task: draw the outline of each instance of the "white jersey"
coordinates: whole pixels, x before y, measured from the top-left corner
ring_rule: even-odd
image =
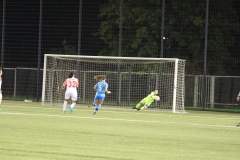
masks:
[[[1,89],[2,81],[2,77],[0,75],[0,91]]]
[[[71,97],[73,101],[76,101],[77,99],[77,88],[79,84],[79,83],[78,79],[73,77],[74,78],[68,78],[64,81],[63,86],[67,86],[67,88],[65,94],[65,99],[69,99]]]

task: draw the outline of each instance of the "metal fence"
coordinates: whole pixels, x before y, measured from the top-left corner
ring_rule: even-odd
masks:
[[[0,34],[1,66],[4,70],[4,85],[11,84],[3,87],[10,87],[6,91],[5,95],[11,95],[20,96],[21,88],[25,88],[30,91],[23,95],[25,96],[40,94],[41,90],[41,70],[43,67],[43,58],[44,54],[68,54],[136,57],[146,57],[179,58],[186,60],[186,75],[193,75],[222,76],[239,76],[240,70],[240,56],[239,52],[240,34],[240,7],[239,0],[229,0],[225,1],[213,0],[180,0],[154,0],[150,1],[136,0],[100,0],[102,1],[90,0],[86,1],[80,0],[73,0],[69,1],[61,0],[54,0],[22,1],[14,0],[10,1],[4,0],[0,2],[0,26],[1,30]],[[199,89],[198,92],[204,92],[204,97],[208,98],[207,92],[208,78],[205,80],[199,80],[199,86],[205,87],[206,91]],[[235,86],[229,99],[236,97],[237,91],[234,90],[240,90],[240,86]],[[34,81],[29,82],[28,78],[22,77],[21,73],[27,76],[32,74],[29,78]],[[214,93],[214,97],[221,97],[222,92]],[[37,68],[30,71],[26,74],[27,70],[19,68]],[[15,77],[23,79],[20,81],[13,81]],[[215,77],[216,84],[220,78]],[[233,100],[225,103],[235,103]],[[14,77],[10,72],[18,75]],[[9,82],[6,82],[5,78],[9,78]],[[37,88],[32,84],[37,83]],[[6,68],[15,68],[13,70]],[[17,83],[12,86],[13,82]],[[229,78],[225,77],[224,80]]]
[[[240,68],[239,41],[240,43],[240,6],[237,0],[220,1],[218,0],[205,1],[201,0],[194,1],[186,0],[160,0],[145,1],[139,0],[104,0],[100,1],[92,0],[85,1],[79,0],[73,0],[69,1],[61,0],[55,0],[49,1],[45,0],[33,1],[11,1],[3,0],[0,4],[0,31],[1,66],[6,68],[15,67],[19,67],[42,68],[43,62],[43,55],[47,53],[56,54],[70,54],[139,57],[149,57],[176,58],[187,59],[186,70],[186,74],[203,74],[204,66],[205,38],[207,38],[207,62],[206,66],[208,75],[237,75]],[[205,21],[209,22],[207,28],[205,26]]]
[[[31,99],[29,100],[37,101],[38,99],[38,94],[41,95],[42,81],[42,75],[40,78],[40,82],[41,82],[40,86],[39,93],[37,92],[38,88],[37,90],[38,85],[37,80],[38,69],[36,68],[5,68],[3,74],[3,81],[2,85],[3,95],[4,99],[11,99],[22,100],[26,100]],[[41,69],[41,75],[43,74]]]
[[[39,93],[37,93],[37,78],[38,68],[5,68],[3,79],[3,87],[2,85],[3,95],[4,99],[10,99],[25,100],[38,101],[38,96],[37,94],[41,95],[42,89],[42,76],[41,76],[41,82],[40,86]],[[207,91],[206,108],[232,108],[234,109],[239,108],[239,104],[236,100],[236,96],[238,93],[238,89],[237,89],[240,84],[240,76],[207,76]],[[202,85],[203,75],[186,75],[185,80],[185,87],[186,85],[185,94],[185,106],[201,106],[202,102]],[[42,75],[42,70],[41,71],[41,75]],[[81,103],[81,101],[78,102]]]

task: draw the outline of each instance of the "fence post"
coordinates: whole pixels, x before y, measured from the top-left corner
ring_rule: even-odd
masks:
[[[215,76],[211,76],[210,90],[210,107],[213,108],[214,108],[214,97],[215,83]]]
[[[14,81],[14,95],[13,95],[15,99],[16,95],[16,88],[17,82],[16,84],[17,80],[17,68],[15,68]]]
[[[6,4],[6,0],[3,1],[3,5],[2,18],[3,18],[2,23],[2,43],[1,58],[1,68],[4,69],[4,54],[5,40],[5,14],[6,10],[5,12]]]
[[[199,85],[198,87],[199,83],[199,76],[193,76],[195,77],[194,80],[194,107],[196,107],[198,103],[198,96],[199,90],[198,92]]]

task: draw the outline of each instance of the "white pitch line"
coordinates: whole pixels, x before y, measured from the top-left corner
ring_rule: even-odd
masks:
[[[19,106],[15,105],[17,106],[12,106],[2,105],[2,106],[10,108],[23,108],[36,109],[36,108],[39,109],[54,110],[52,109],[62,109],[59,107],[54,108],[46,107],[29,107],[18,105]]]
[[[106,112],[104,113],[108,112],[122,114],[149,114],[147,115],[151,114],[153,116],[166,116],[179,117],[183,117],[181,116],[185,117],[185,114],[163,114],[160,112],[153,112],[158,114],[152,114],[151,112],[145,113],[147,112],[141,113],[143,111],[136,112],[132,112],[129,110],[128,110],[129,112],[121,112],[109,111],[103,110],[100,112]],[[39,109],[54,110],[62,110],[62,107],[57,107],[53,108],[49,107],[28,107],[20,105],[16,106],[9,106],[3,105],[1,106],[12,108],[22,108],[37,109],[35,108]],[[239,120],[239,116],[228,118],[224,118],[213,116],[214,117],[198,116],[189,116],[189,115],[186,117],[198,118],[211,119],[228,120]],[[82,111],[90,111],[88,110],[84,110],[84,109],[80,107],[76,107],[76,110],[80,109]],[[110,109],[112,108],[108,108],[106,109]]]
[[[69,118],[86,119],[91,119],[104,120],[117,121],[134,122],[139,122],[150,123],[154,123],[171,124],[182,124],[178,122],[170,122],[154,121],[138,120],[121,119],[105,118],[97,118],[96,116],[94,117],[85,117],[71,116],[63,115],[65,116],[58,115],[54,115],[40,114],[36,114],[20,113],[3,112],[0,112],[0,114],[11,115],[18,115],[31,116],[35,116],[52,117]],[[239,127],[233,126],[216,125],[208,125],[192,123],[183,123],[186,124],[194,126],[199,126],[212,127],[229,128],[237,128]],[[240,129],[240,127],[238,128]]]

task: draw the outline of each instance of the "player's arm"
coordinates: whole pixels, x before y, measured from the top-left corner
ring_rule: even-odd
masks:
[[[148,96],[151,96],[154,100],[157,94],[158,94],[158,90],[154,90],[156,91],[152,91],[150,95]]]
[[[64,90],[66,85],[63,84],[62,86],[62,90]]]
[[[96,91],[97,91],[97,87],[96,85],[92,88]]]
[[[237,97],[237,101],[240,101],[240,92],[239,92]]]
[[[77,78],[77,82],[76,86],[78,89],[79,85],[79,80]]]
[[[106,93],[109,94],[112,92],[108,90],[108,85],[107,83],[105,90]]]
[[[109,94],[111,93],[112,92],[107,89],[109,88],[105,88],[105,92],[108,94]]]
[[[66,83],[67,85],[67,81],[66,79],[62,85],[62,89],[65,89]]]

